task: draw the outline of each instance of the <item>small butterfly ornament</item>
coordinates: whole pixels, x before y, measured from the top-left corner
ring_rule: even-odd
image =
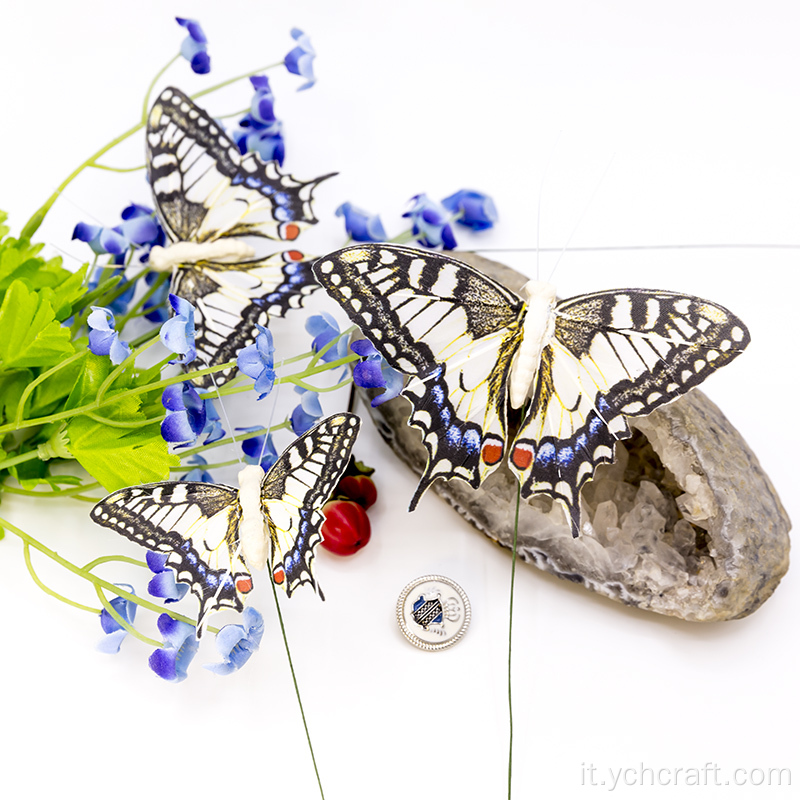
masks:
[[[414,406],[408,424],[421,429],[429,461],[408,509],[413,511],[427,487],[437,478],[460,478],[476,489],[504,460],[519,479],[523,498],[542,493],[563,503],[575,537],[580,529],[580,491],[600,464],[614,461],[614,442],[632,435],[625,418],[645,415],[685,393],[742,352],[751,338],[744,324],[726,309],[703,299],[671,292],[634,289],[603,291],[558,301],[552,284],[530,280],[519,295],[465,264],[442,254],[383,244],[351,246],[321,258],[313,265],[314,276],[393,368],[411,376],[402,393]]]
[[[200,620],[219,608],[243,609],[243,600],[253,587],[250,569],[262,569],[269,562],[273,581],[284,588],[289,596],[299,586],[307,582],[321,595],[311,569],[315,548],[322,538],[320,528],[324,519],[322,508],[347,467],[360,426],[359,417],[348,412],[327,417],[288,447],[266,474],[259,465],[248,465],[239,472],[239,488],[199,482],[163,482],[122,489],[108,496],[91,509],[92,520],[151,550],[168,553],[167,564],[175,569],[177,580],[187,583],[200,602]]]
[[[313,189],[329,175],[304,183],[280,171],[276,161],[264,162],[257,153],[242,154],[216,121],[178,89],[171,87],[164,90],[149,111],[146,136],[146,163],[157,212],[170,243],[167,248],[153,247],[149,262],[154,269],[174,272],[170,291],[195,305],[196,346],[202,361],[211,367],[230,360],[256,337],[256,325],[266,326],[270,316],[284,316],[289,309],[299,307],[305,296],[316,288],[309,263],[301,252],[292,249],[276,253],[263,253],[266,240],[294,241],[303,229],[317,222],[312,210]],[[212,386],[211,375],[195,379],[200,386]],[[223,383],[234,375],[234,368],[218,373]]]

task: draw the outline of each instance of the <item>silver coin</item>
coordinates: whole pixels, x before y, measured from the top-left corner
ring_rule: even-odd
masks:
[[[398,598],[396,610],[398,624],[405,638],[418,648],[431,651],[445,649],[457,643],[465,634],[471,619],[471,608],[467,595],[460,586],[449,578],[439,575],[425,575],[409,583],[403,590]]]

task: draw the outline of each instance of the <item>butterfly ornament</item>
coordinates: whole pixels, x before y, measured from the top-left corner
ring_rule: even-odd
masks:
[[[412,511],[429,485],[438,478],[460,478],[476,489],[504,461],[519,479],[523,498],[542,493],[563,504],[576,537],[580,527],[580,489],[593,476],[599,464],[613,462],[615,441],[631,437],[626,417],[642,416],[685,393],[740,354],[749,342],[749,332],[738,318],[718,304],[684,294],[638,289],[602,291],[558,301],[552,284],[530,280],[519,295],[472,268],[443,254],[382,243],[348,247],[319,259],[312,268],[317,279],[392,367],[410,376],[402,393],[413,405],[408,424],[421,430],[429,460],[409,507]]]
[[[200,620],[221,607],[243,611],[243,600],[253,587],[251,569],[261,570],[269,563],[273,581],[284,588],[288,596],[300,585],[308,583],[320,594],[311,568],[316,547],[322,539],[320,529],[325,516],[321,510],[347,467],[360,426],[359,417],[349,412],[328,417],[293,442],[266,473],[259,465],[246,465],[238,475],[239,488],[196,482],[171,481],[126,488],[112,493],[91,509],[92,520],[149,549],[168,554],[167,564],[175,569],[177,580],[188,584],[200,602]]]
[[[282,316],[301,305],[305,296],[316,288],[306,256],[294,249],[276,253],[264,253],[266,241],[294,241],[303,229],[317,222],[312,210],[313,190],[326,176],[304,183],[280,171],[276,161],[264,162],[257,153],[243,154],[215,121],[180,90],[172,87],[163,90],[149,112],[146,135],[146,163],[158,217],[169,241],[168,247],[152,247],[149,262],[154,269],[173,272],[171,291],[195,305],[196,346],[202,360],[210,367],[233,359],[238,350],[254,341],[258,325],[266,326],[270,316]],[[213,380],[209,374],[195,380],[201,386],[210,387]],[[223,384],[236,372],[233,368],[219,373]]]

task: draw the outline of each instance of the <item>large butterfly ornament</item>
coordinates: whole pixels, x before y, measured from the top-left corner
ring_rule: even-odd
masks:
[[[318,280],[393,368],[411,376],[402,393],[414,406],[408,424],[421,429],[428,454],[427,465],[410,505],[412,511],[427,488],[436,478],[460,478],[475,488],[505,460],[520,481],[522,497],[543,493],[563,503],[576,537],[580,526],[580,489],[593,476],[598,464],[613,462],[615,441],[632,435],[625,418],[645,415],[697,386],[713,371],[733,360],[749,344],[749,333],[742,322],[722,306],[695,297],[671,292],[634,289],[603,291],[558,301],[552,284],[529,280],[520,296],[467,265],[438,253],[380,243],[348,247],[321,258],[312,268]]]
[[[284,316],[289,309],[299,307],[305,296],[316,288],[310,268],[310,261],[295,248],[276,253],[264,253],[266,240],[294,241],[303,229],[317,222],[311,207],[314,188],[329,175],[304,183],[280,171],[276,161],[265,162],[255,153],[242,154],[217,123],[177,88],[166,88],[152,106],[147,123],[145,159],[158,215],[170,244],[167,248],[153,247],[149,261],[156,270],[174,270],[171,291],[195,305],[196,347],[202,361],[210,367],[230,360],[256,337],[256,324],[266,325],[270,316]],[[235,373],[234,368],[217,374],[223,383]],[[195,380],[202,386],[211,386],[212,378],[208,375]]]
[[[239,488],[199,482],[163,482],[122,489],[107,496],[90,511],[93,520],[150,549],[168,554],[167,564],[175,569],[177,580],[188,584],[200,602],[200,620],[223,606],[242,611],[243,600],[253,587],[250,569],[262,569],[269,562],[273,581],[284,588],[289,596],[298,586],[307,583],[319,592],[312,570],[315,547],[321,540],[322,508],[344,473],[361,424],[358,416],[346,412],[326,418],[293,442],[266,473],[259,465],[247,465],[239,474]]]

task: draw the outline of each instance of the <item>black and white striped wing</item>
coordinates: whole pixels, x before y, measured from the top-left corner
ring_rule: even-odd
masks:
[[[426,488],[438,477],[463,479],[475,488],[505,458],[506,426],[506,384],[513,357],[520,340],[525,305],[520,297],[470,267],[441,254],[391,245],[370,244],[346,248],[322,258],[313,265],[314,276],[393,368],[412,376],[402,393],[414,405],[408,424],[421,429],[429,460],[409,508],[414,509]]]
[[[264,162],[253,152],[242,156],[236,146],[217,123],[180,90],[171,87],[164,90],[152,106],[147,122],[147,170],[161,222],[171,242],[206,242],[225,237],[261,237],[278,240],[295,240],[303,228],[317,223],[312,210],[313,189],[325,177],[306,182],[298,181],[290,175],[281,173],[276,161]]]
[[[289,596],[300,584],[309,583],[318,591],[312,570],[315,546],[322,540],[320,528],[324,520],[322,509],[337,485],[349,462],[352,449],[360,427],[359,417],[349,412],[326,418],[293,442],[270,469],[262,482],[262,504],[271,540],[271,561],[273,581],[284,588]]]
[[[229,487],[198,482],[165,482],[122,489],[111,494],[94,506],[90,515],[94,521],[151,550],[169,554],[167,564],[175,569],[177,580],[188,584],[200,602],[200,619],[217,609],[229,607],[241,612],[243,608],[242,598],[252,589],[252,579],[240,552],[238,530],[241,513],[237,490]]]
[[[630,437],[626,416],[643,416],[697,386],[715,370],[735,359],[749,343],[749,334],[743,323],[727,309],[702,299],[676,293],[641,290],[620,290],[594,293],[562,301],[556,307],[555,339],[544,351],[531,405],[511,449],[510,463],[520,477],[524,497],[541,492],[565,504],[576,536],[580,518],[579,494],[581,486],[592,478],[598,464],[613,461],[615,440]]]
[[[255,262],[238,263],[233,271],[231,266],[204,262],[179,268],[173,277],[171,289],[172,293],[189,301],[195,308],[195,344],[201,363],[205,366],[213,366],[233,360],[241,349],[251,344],[257,334],[256,325],[267,326],[270,318],[284,316],[288,310],[301,307],[304,298],[318,287],[311,272],[311,264],[300,252],[292,250]],[[217,383],[226,383],[236,371],[235,367],[215,374]],[[198,386],[212,387],[212,377],[207,375],[193,380]]]

